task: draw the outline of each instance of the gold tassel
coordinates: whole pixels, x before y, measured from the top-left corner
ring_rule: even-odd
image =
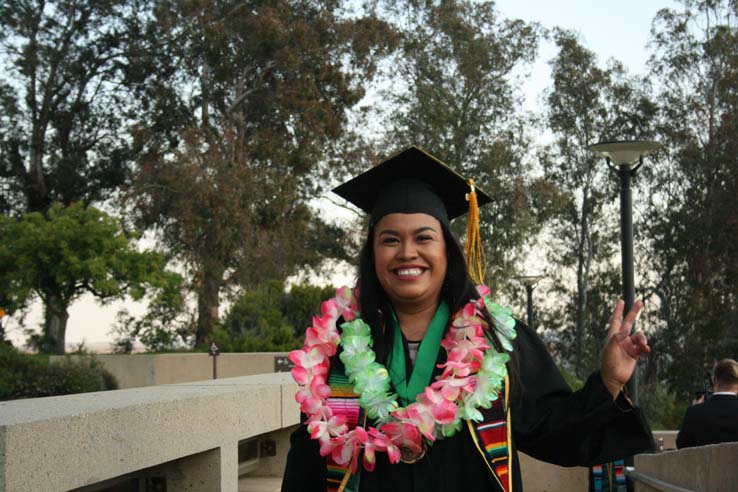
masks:
[[[469,207],[465,246],[465,250],[468,268],[470,276],[474,283],[478,285],[484,283],[484,272],[486,268],[486,261],[481,243],[479,219],[479,208],[473,179],[469,179],[470,192],[466,194],[466,199],[469,203]]]

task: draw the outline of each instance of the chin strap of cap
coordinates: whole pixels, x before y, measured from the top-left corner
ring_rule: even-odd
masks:
[[[472,280],[476,285],[484,284],[484,272],[486,268],[486,261],[482,247],[480,234],[479,215],[479,208],[473,179],[469,179],[470,192],[466,194],[466,199],[469,203],[469,207],[465,246],[465,251],[468,269]]]

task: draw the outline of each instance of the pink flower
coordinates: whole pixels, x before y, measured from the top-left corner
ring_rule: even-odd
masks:
[[[464,391],[470,394],[473,393],[476,386],[476,377],[464,377],[466,378],[450,379],[442,379],[433,383],[430,388],[439,391],[444,399],[453,403],[459,398],[462,391]]]
[[[317,350],[329,357],[335,355],[340,338],[340,337],[336,329],[328,330],[320,330],[313,327],[307,329],[306,334],[305,347],[313,350]]]
[[[466,339],[458,341],[445,338],[440,344],[447,350],[448,354],[447,360],[457,362],[470,362],[474,360],[482,360],[484,356],[484,351],[488,346],[485,339],[478,337],[474,337],[471,339]]]
[[[482,298],[490,294],[491,291],[489,287],[485,285],[477,285],[476,287],[477,291],[481,298]]]
[[[417,427],[411,424],[402,422],[387,422],[380,427],[381,431],[392,444],[381,443],[386,446],[389,459],[391,463],[397,463],[401,457],[400,448],[406,448],[417,454],[422,450],[422,436]],[[379,441],[379,436],[375,439]],[[372,433],[370,428],[370,434]]]
[[[345,321],[349,322],[354,320],[358,314],[359,310],[358,305],[358,287],[352,290],[346,286],[337,289],[335,300],[339,308],[339,310],[343,316]]]
[[[322,351],[315,349],[307,351],[303,349],[291,351],[288,358],[295,363],[295,367],[291,371],[294,380],[301,385],[305,385],[309,383],[312,377],[319,376],[326,376],[329,370],[329,360]]]
[[[453,423],[455,419],[458,408],[454,402],[446,399],[440,391],[435,390],[431,387],[426,387],[424,393],[418,397],[418,403],[423,403],[428,406],[433,419],[440,424],[444,425]]]
[[[435,438],[433,434],[435,426],[435,420],[429,405],[426,400],[420,401],[425,397],[421,394],[416,402],[409,405],[405,408],[401,408],[391,414],[401,421],[416,426],[421,433],[432,442]]]
[[[332,436],[337,436],[347,431],[348,427],[346,423],[346,417],[342,415],[336,415],[327,420],[318,419],[311,421],[308,425],[308,430],[310,433],[312,439],[316,439],[322,442],[328,440]]]
[[[390,436],[371,426],[368,431],[368,438],[364,443],[364,452],[363,465],[366,470],[371,471],[374,469],[376,461],[375,452],[387,452],[390,463],[397,463],[400,459],[401,455],[400,450],[393,442]]]
[[[362,427],[358,427],[349,432],[330,439],[321,444],[320,453],[323,456],[330,454],[333,460],[338,464],[344,466],[351,464],[352,469],[352,473],[356,473],[357,461],[355,458],[358,454],[360,441],[358,436],[366,436],[366,432]]]

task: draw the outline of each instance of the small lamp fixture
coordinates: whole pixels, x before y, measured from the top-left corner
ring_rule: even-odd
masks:
[[[525,286],[535,286],[535,284],[541,280],[546,277],[543,275],[519,275],[511,278],[520,282]]]
[[[614,164],[618,166],[632,166],[637,163],[642,163],[642,158],[658,150],[663,145],[658,142],[642,140],[633,140],[631,141],[605,141],[589,146],[590,150],[598,154]]]
[[[541,275],[522,275],[513,277],[512,279],[520,282],[525,286],[527,297],[527,321],[528,325],[531,329],[535,329],[534,325],[534,320],[532,294],[533,289],[536,284],[546,276]]]

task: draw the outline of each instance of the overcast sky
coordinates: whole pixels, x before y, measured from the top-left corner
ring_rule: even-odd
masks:
[[[600,64],[611,58],[619,59],[627,67],[631,74],[645,74],[648,55],[646,48],[649,39],[652,19],[659,10],[666,7],[680,9],[678,2],[663,0],[622,0],[618,2],[608,2],[588,0],[501,0],[496,2],[498,10],[507,17],[539,22],[545,27],[559,26],[578,32],[585,47],[597,53]],[[133,315],[143,313],[145,307],[135,302],[117,303],[104,307],[99,306],[90,296],[82,298],[71,307],[66,339],[68,343],[78,343],[82,341],[93,346],[110,338],[108,333],[114,322],[116,312],[124,305]],[[532,68],[530,77],[524,89],[526,96],[526,108],[532,109],[536,107],[541,94],[550,83],[548,62],[555,56],[555,48],[549,43],[545,43],[540,47],[538,59]],[[8,323],[8,333],[12,341],[18,345],[26,338],[11,318]],[[41,321],[41,311],[38,306],[27,316],[27,326],[37,326]],[[345,277],[336,280],[336,284],[345,282]]]

